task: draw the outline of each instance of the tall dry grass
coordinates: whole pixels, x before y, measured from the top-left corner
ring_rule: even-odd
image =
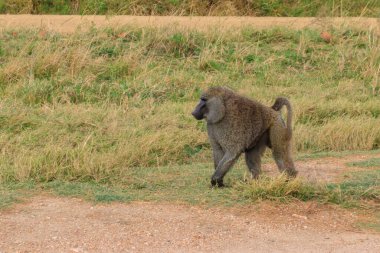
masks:
[[[292,1],[270,0],[257,0],[253,1],[241,0],[220,0],[216,1],[210,0],[137,0],[131,1],[109,0],[58,0],[52,1],[30,0],[2,0],[0,3],[0,13],[14,13],[18,14],[22,13],[43,14],[87,14],[128,15],[195,15],[230,16],[340,16],[367,16],[378,17],[380,8],[379,1],[373,0],[338,1],[332,0],[302,0]]]
[[[172,28],[153,29],[126,27],[117,27],[65,35],[52,33],[41,30],[5,30],[0,33],[0,181],[21,181],[29,179],[48,181],[56,179],[106,181],[117,176],[128,167],[156,166],[210,161],[210,150],[204,123],[195,121],[190,114],[202,90],[211,85],[227,85],[242,94],[256,99],[269,106],[277,96],[287,96],[294,105],[294,151],[304,152],[378,149],[380,144],[380,111],[379,88],[373,84],[378,80],[380,61],[379,38],[373,31],[332,30],[334,38],[332,44],[326,44],[319,36],[319,31],[311,30],[296,31],[275,29],[266,31],[257,31],[247,28],[236,31],[211,31],[203,33]]]

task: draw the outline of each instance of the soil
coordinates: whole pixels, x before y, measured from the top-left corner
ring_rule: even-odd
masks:
[[[295,29],[312,28],[325,30],[334,27],[347,26],[360,29],[372,29],[380,33],[380,18],[324,18],[304,17],[300,18],[288,17],[203,17],[195,16],[191,17],[171,16],[105,16],[55,15],[0,15],[0,28],[10,29],[31,27],[65,33],[75,32],[78,28],[82,31],[92,26],[98,27],[128,25],[142,27],[163,27],[171,26],[189,29],[205,30],[213,28],[223,31],[240,27],[247,26],[259,29],[263,29],[273,27],[283,27]]]
[[[380,234],[360,231],[352,226],[353,222],[359,219],[361,215],[355,212],[326,206],[319,206],[315,203],[304,204],[276,205],[265,203],[250,208],[228,209],[216,208],[206,209],[194,206],[151,203],[141,203],[123,204],[119,203],[95,205],[76,198],[58,198],[51,196],[38,196],[23,204],[18,204],[11,209],[0,214],[0,252],[7,252],[380,252]]]
[[[265,202],[248,206],[209,208],[184,204],[143,202],[100,204],[92,203],[76,198],[66,198],[43,194],[29,199],[0,212],[0,252],[170,252],[380,252],[380,233],[357,226],[363,222],[372,221],[376,210],[344,209],[336,206],[324,205],[314,202],[296,202],[284,204]],[[340,158],[327,158],[296,162],[301,176],[314,180],[339,181],[348,170],[363,170],[352,167],[348,167],[344,164],[349,161],[358,161],[380,156],[380,154],[373,155],[353,155]],[[275,164],[266,164],[263,169],[267,174],[275,173]]]

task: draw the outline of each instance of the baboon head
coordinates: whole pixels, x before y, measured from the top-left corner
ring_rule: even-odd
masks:
[[[206,119],[207,123],[217,123],[223,119],[225,115],[226,110],[225,103],[226,94],[232,92],[226,88],[220,87],[213,87],[204,92],[203,92],[201,96],[200,101],[191,114],[198,120]]]

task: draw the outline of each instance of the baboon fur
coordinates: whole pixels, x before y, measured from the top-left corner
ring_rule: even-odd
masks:
[[[227,88],[223,87],[212,87],[201,94],[201,100],[192,113],[197,120],[205,119],[207,123],[207,130],[210,142],[212,147],[215,171],[211,179],[211,185],[224,186],[223,181],[224,176],[234,164],[242,153],[245,153],[245,160],[253,178],[257,179],[261,171],[261,157],[267,147],[271,148],[273,156],[280,171],[287,173],[288,176],[295,177],[297,173],[294,167],[291,155],[291,130],[292,110],[289,101],[285,98],[277,98],[273,106],[269,107],[258,102],[239,95]],[[288,113],[286,126],[279,111],[284,105],[287,107]]]

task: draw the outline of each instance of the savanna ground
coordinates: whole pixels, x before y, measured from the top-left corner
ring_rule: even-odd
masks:
[[[376,19],[369,20],[366,28],[320,21],[299,27],[301,21],[294,23],[297,29],[288,26],[262,29],[253,21],[240,26],[203,29],[179,25],[169,26],[121,24],[99,28],[96,23],[86,22],[76,30],[70,20],[56,25],[52,16],[41,26],[26,28],[24,24],[34,24],[25,15],[14,24],[2,15],[0,39],[0,181],[0,204],[2,208],[0,222],[0,251],[71,251],[75,252],[112,251],[218,251],[235,252],[269,251],[278,252],[291,251],[378,252],[380,247],[379,197],[380,193],[380,87],[379,80],[380,66],[379,25]],[[238,92],[270,106],[279,95],[290,97],[294,108],[294,149],[300,178],[290,182],[279,176],[269,154],[265,156],[264,175],[259,181],[249,182],[243,160],[239,162],[227,177],[227,187],[222,190],[209,188],[209,177],[212,171],[211,156],[204,123],[197,122],[189,115],[202,89],[214,84],[226,84]],[[333,35],[328,44],[319,36],[322,29]],[[61,28],[70,23],[65,33],[58,33],[54,28]]]

